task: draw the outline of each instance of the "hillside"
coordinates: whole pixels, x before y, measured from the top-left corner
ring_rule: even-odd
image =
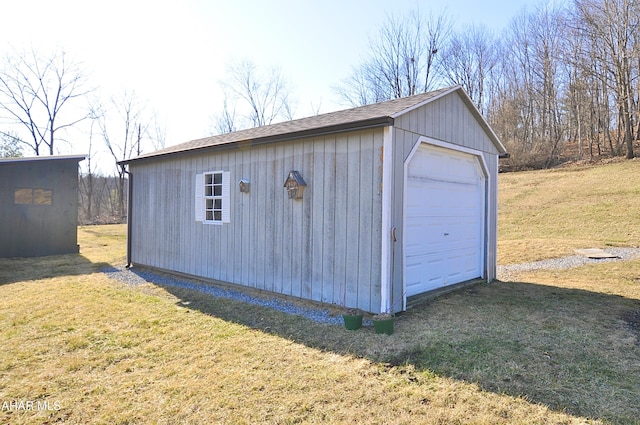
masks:
[[[640,159],[595,166],[579,166],[548,170],[499,174],[498,253],[498,263],[503,265],[571,255],[576,248],[619,246],[639,246],[640,240]]]

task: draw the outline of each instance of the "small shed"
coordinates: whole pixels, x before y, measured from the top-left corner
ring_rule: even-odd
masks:
[[[76,156],[55,156],[0,159],[0,257],[29,257],[75,253],[79,252],[77,240],[78,194],[78,163],[86,158],[83,154]]]
[[[406,310],[407,299],[474,279],[494,280],[496,271],[497,180],[499,156],[507,152],[460,85],[419,95],[186,142],[126,161],[130,175],[128,254],[129,263],[240,285],[321,302],[359,308],[372,313]]]

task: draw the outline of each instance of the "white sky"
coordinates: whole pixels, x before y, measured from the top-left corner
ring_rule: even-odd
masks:
[[[219,81],[225,78],[226,67],[234,60],[248,59],[262,67],[280,67],[290,83],[296,117],[308,116],[320,104],[320,113],[345,108],[330,88],[349,76],[352,67],[358,65],[367,52],[369,39],[375,36],[389,13],[399,16],[418,7],[426,14],[446,11],[458,27],[479,22],[499,33],[524,7],[533,8],[540,0],[430,0],[208,0],[117,0],[103,1],[81,0],[0,0],[0,55],[11,46],[50,52],[56,46],[64,49],[72,60],[82,63],[93,86],[98,86],[105,98],[121,95],[125,90],[132,91],[156,111],[165,125],[167,146],[207,136],[211,117],[222,105]],[[86,153],[82,140],[77,140],[69,153]]]

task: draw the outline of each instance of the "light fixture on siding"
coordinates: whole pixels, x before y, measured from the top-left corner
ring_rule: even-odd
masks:
[[[244,178],[238,182],[239,186],[239,191],[242,193],[249,193],[250,191],[250,182],[248,179]]]
[[[304,190],[306,186],[306,184],[300,173],[298,171],[292,170],[289,174],[283,186],[287,189],[289,199],[302,199]]]

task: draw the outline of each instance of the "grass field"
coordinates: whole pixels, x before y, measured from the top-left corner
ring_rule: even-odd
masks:
[[[608,165],[584,168],[579,167],[530,172],[501,174],[499,178],[499,231],[498,264],[511,264],[572,255],[574,249],[595,246],[602,248],[609,246],[638,246],[640,242],[640,215],[638,211],[640,204],[640,163],[636,160]]]
[[[5,424],[263,423],[478,424],[572,424],[593,423],[640,424],[640,261],[599,263],[570,270],[524,272],[511,281],[480,285],[433,300],[399,316],[393,336],[377,335],[370,329],[350,331],[255,306],[211,298],[189,290],[147,285],[132,287],[109,279],[100,269],[124,263],[125,226],[79,227],[80,255],[0,260],[0,423]],[[591,168],[500,175],[499,263],[510,264],[572,254],[575,247],[637,246],[639,240],[640,162],[634,161]]]

